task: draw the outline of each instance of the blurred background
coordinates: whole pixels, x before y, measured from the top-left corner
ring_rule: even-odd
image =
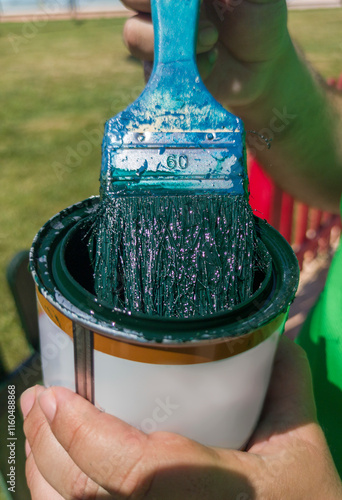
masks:
[[[129,55],[122,41],[122,27],[128,13],[117,0],[40,1],[28,0],[0,0],[0,172],[1,176],[0,237],[0,348],[6,370],[11,370],[30,354],[28,349],[5,278],[6,268],[13,255],[20,250],[29,248],[36,232],[50,217],[71,204],[97,194],[99,189],[100,151],[104,122],[124,108],[138,96],[144,85],[141,64]],[[342,10],[340,0],[288,0],[291,9],[289,15],[289,27],[292,34],[304,51],[308,60],[325,78],[338,77],[342,71]],[[63,20],[56,19],[62,13],[70,18]],[[88,13],[86,19],[77,14]]]
[[[49,12],[54,14],[73,11],[74,9],[84,12],[105,11],[103,12],[118,11],[116,10],[123,11],[125,9],[119,0],[0,0],[0,13],[5,16],[14,15],[37,14],[35,13]]]
[[[46,12],[50,11],[56,14],[68,12],[76,10],[83,13],[100,12],[125,11],[125,9],[120,2],[120,0],[0,0],[0,14],[5,16],[31,14]],[[289,8],[302,8],[327,7],[337,7],[342,5],[342,0],[287,0]]]

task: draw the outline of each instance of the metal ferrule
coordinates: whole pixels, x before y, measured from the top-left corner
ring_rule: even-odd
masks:
[[[132,195],[145,193],[160,194],[180,192],[200,193],[209,192],[246,195],[247,175],[245,164],[245,157],[244,138],[240,130],[233,131],[183,132],[127,132],[123,134],[118,131],[113,130],[104,135],[103,146],[103,155],[101,175],[101,187],[102,195]]]

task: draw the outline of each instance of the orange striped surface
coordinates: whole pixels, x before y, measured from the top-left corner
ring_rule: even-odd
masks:
[[[178,365],[204,363],[225,359],[236,355],[246,351],[256,346],[268,338],[276,331],[282,332],[286,317],[286,313],[283,313],[268,324],[245,335],[234,338],[219,339],[206,344],[202,342],[190,342],[185,344],[171,346],[166,344],[148,345],[141,343],[131,343],[119,340],[102,335],[94,331],[94,349],[109,355],[128,360],[139,362],[155,364],[174,364]],[[55,308],[38,290],[37,293],[39,306],[57,326],[72,338],[73,336],[73,326],[72,321]]]

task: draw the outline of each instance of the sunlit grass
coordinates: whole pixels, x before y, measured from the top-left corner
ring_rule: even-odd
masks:
[[[342,34],[341,30],[342,20],[342,8],[328,9],[306,10],[302,11],[294,10],[289,11],[289,27],[293,38],[297,40],[300,46],[304,50],[307,60],[326,78],[333,76],[338,76],[342,71]]]

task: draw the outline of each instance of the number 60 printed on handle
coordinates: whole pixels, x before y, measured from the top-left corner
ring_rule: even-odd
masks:
[[[167,166],[169,169],[173,169],[177,167],[181,168],[183,170],[187,168],[188,164],[188,157],[185,155],[177,155],[173,154],[168,156],[167,161]]]

